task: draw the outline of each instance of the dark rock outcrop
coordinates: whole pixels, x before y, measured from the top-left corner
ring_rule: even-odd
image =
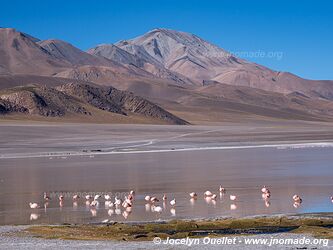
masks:
[[[68,114],[83,115],[91,115],[91,111],[92,107],[103,110],[108,112],[115,113],[122,115],[136,114],[151,118],[162,120],[168,123],[175,124],[188,124],[187,122],[175,116],[158,106],[140,97],[136,96],[129,92],[118,90],[112,87],[106,87],[96,86],[91,84],[79,83],[74,82],[61,85],[55,88],[37,85],[6,89],[0,92],[0,114],[15,113],[23,113],[33,115],[56,117],[64,116]]]

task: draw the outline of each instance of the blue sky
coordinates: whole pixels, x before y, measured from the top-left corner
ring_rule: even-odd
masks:
[[[333,1],[297,1],[275,0],[231,1],[179,1],[140,0],[114,1],[65,1],[61,0],[53,1],[17,1],[1,1],[0,27],[12,27],[25,32],[41,39],[55,38],[67,41],[84,50],[102,43],[113,43],[120,40],[132,38],[157,27],[169,28],[193,33],[227,50],[234,52],[248,60],[256,62],[276,70],[291,72],[310,79],[333,79],[332,56],[333,52]]]

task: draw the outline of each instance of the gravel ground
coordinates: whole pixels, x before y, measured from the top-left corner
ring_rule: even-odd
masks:
[[[245,239],[266,239],[270,240],[272,238],[281,240],[282,239],[303,239],[304,237],[310,241],[317,240],[306,235],[298,235],[285,233],[281,234],[253,236],[247,237],[244,236],[236,238],[236,244],[223,245],[219,244],[203,244],[203,239],[199,239],[199,244],[194,244],[191,246],[183,245],[163,244],[164,242],[157,245],[152,242],[129,242],[107,241],[84,241],[43,239],[26,236],[15,236],[15,233],[26,228],[28,226],[0,226],[0,249],[59,249],[57,250],[66,249],[145,249],[189,249],[187,248],[196,249],[257,249],[255,250],[265,249],[333,249],[333,245],[332,240],[326,242],[322,242],[322,244],[305,244],[283,245],[275,245],[271,246],[263,245],[246,245],[244,242]],[[224,238],[212,238],[212,240],[221,240]],[[233,240],[233,237],[229,236],[229,240]]]

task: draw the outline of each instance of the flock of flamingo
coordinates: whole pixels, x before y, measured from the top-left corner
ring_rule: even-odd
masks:
[[[104,200],[105,208],[109,208],[108,214],[111,216],[114,213],[118,214],[122,214],[126,220],[132,210],[135,194],[134,190],[131,190],[125,197],[123,200],[116,195],[113,202],[111,195],[107,194],[104,195]],[[158,197],[154,196],[147,195],[143,198],[146,202],[146,211],[149,211],[157,213],[162,213],[165,208],[168,199],[165,193],[162,198],[163,203],[163,207],[157,204],[160,201]],[[96,208],[98,208],[100,203],[101,195],[98,194],[94,196],[90,195],[86,195],[83,197],[86,201],[86,206],[91,208],[91,212],[93,216],[96,216],[97,214]],[[270,201],[271,193],[268,187],[264,186],[261,189],[262,197],[265,203],[266,208],[270,206]],[[203,195],[205,199],[208,203],[213,202],[217,199],[217,195],[210,191],[206,191]],[[302,204],[302,199],[299,195],[295,194],[292,198],[294,208],[297,208]],[[176,204],[176,200],[174,197],[169,203],[171,207],[170,211],[172,216],[176,216],[175,208]],[[78,201],[82,198],[77,194],[72,196],[74,208],[78,206]],[[198,196],[196,192],[189,193],[191,203],[194,203]],[[50,196],[44,191],[44,206],[46,209],[46,204],[51,200]],[[37,202],[30,202],[29,205],[31,209],[37,209],[41,207]],[[63,206],[65,197],[62,195],[58,195],[60,208]],[[221,186],[219,187],[220,197],[226,193],[226,189]],[[229,198],[232,202],[237,200],[237,196],[233,194],[229,194]],[[235,204],[231,204],[229,209],[234,210],[238,208]],[[330,198],[333,204],[333,196]],[[125,209],[122,213],[121,208]]]

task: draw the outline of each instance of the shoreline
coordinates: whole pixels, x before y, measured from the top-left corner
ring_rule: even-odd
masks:
[[[26,239],[36,238],[47,241],[52,240],[56,240],[76,242],[86,242],[95,241],[116,243],[119,242],[146,242],[151,244],[153,239],[157,237],[162,240],[175,239],[194,238],[249,237],[257,236],[262,237],[270,236],[270,238],[281,235],[293,237],[305,236],[317,239],[326,239],[329,243],[333,238],[333,213],[308,213],[306,214],[282,215],[260,216],[254,216],[238,218],[224,218],[189,220],[176,220],[145,222],[113,222],[93,224],[73,224],[51,225],[4,225],[0,226],[0,238],[5,237],[10,237]]]
[[[181,152],[201,151],[216,150],[228,150],[268,148],[273,148],[281,150],[288,149],[320,148],[329,148],[333,147],[333,141],[317,140],[310,142],[311,141],[289,143],[267,144],[243,145],[217,146],[213,146],[181,148],[160,149],[142,150],[137,150],[137,146],[130,146],[117,149],[113,151],[109,151],[104,149],[94,149],[79,151],[57,152],[50,152],[23,154],[12,154],[8,155],[2,154],[0,155],[0,159],[13,159],[36,158],[61,157],[78,156],[93,156],[104,155],[127,154],[133,154],[156,153]],[[152,145],[154,140],[151,140],[150,142],[138,145],[138,147]],[[134,148],[134,150],[130,149]]]

